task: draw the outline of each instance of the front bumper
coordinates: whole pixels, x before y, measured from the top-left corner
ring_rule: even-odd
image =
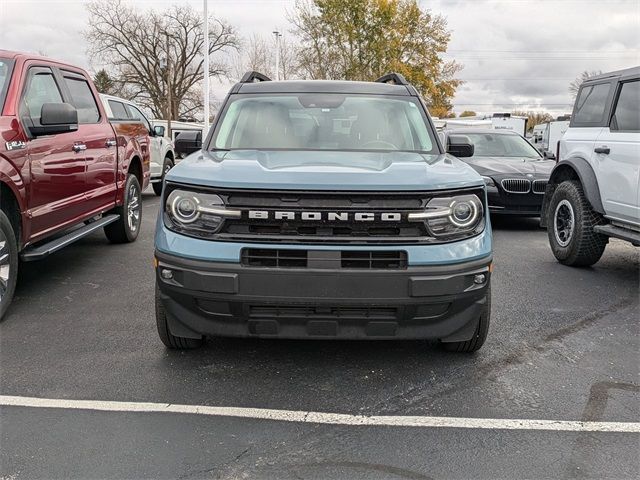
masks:
[[[151,163],[150,161],[150,178],[152,183],[154,183],[162,180],[162,165],[152,161]]]
[[[540,216],[541,212],[544,195],[531,192],[527,193],[510,193],[494,187],[489,187],[487,190],[487,197],[490,214],[498,214],[526,216]]]
[[[237,263],[194,260],[157,252],[156,278],[159,298],[165,308],[170,331],[177,336],[199,339],[200,335],[250,337],[368,339],[440,339],[444,341],[466,341],[473,337],[489,291],[491,256],[453,265],[415,266],[394,270],[319,269],[246,267]],[[172,279],[167,279],[160,273],[171,269]],[[476,284],[479,275],[484,275],[484,281]]]

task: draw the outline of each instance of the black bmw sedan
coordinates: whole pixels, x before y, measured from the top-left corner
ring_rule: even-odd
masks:
[[[484,179],[487,186],[490,213],[526,216],[540,216],[546,184],[556,161],[545,160],[535,148],[519,134],[505,130],[487,130],[475,128],[446,130],[445,135],[448,141],[448,135],[462,135],[469,138],[474,145],[474,156],[460,159],[470,164]]]

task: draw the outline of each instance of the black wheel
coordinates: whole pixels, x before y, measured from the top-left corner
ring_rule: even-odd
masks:
[[[3,318],[13,298],[17,281],[18,267],[18,254],[16,236],[12,226],[8,218],[4,212],[0,211],[0,321]]]
[[[174,166],[172,161],[170,157],[165,157],[163,165],[161,181],[153,184],[152,185],[154,192],[157,196],[161,196],[165,176],[168,172]]]
[[[158,335],[165,346],[171,349],[194,349],[200,347],[203,343],[203,339],[202,337],[198,339],[181,337],[176,336],[171,333],[168,326],[165,309],[160,299],[159,290],[156,285],[155,302],[156,323],[157,325]]]
[[[595,226],[605,223],[603,216],[593,210],[584,193],[579,181],[565,181],[556,188],[549,204],[547,212],[548,237],[553,254],[559,262],[565,265],[580,267],[594,265],[601,257],[608,241],[607,237],[594,231]]]
[[[476,331],[474,335],[471,339],[466,341],[441,343],[445,350],[453,352],[469,353],[477,351],[484,345],[489,331],[491,311],[491,290],[488,286],[485,304],[483,306]]]
[[[129,174],[124,189],[124,198],[123,205],[113,211],[120,216],[119,220],[104,227],[105,234],[108,240],[113,243],[128,243],[136,240],[140,231],[142,218],[142,211],[141,190],[140,185],[135,175]]]

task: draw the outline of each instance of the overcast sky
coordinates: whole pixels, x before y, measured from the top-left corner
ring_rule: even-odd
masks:
[[[473,110],[480,112],[509,111],[516,109],[542,109],[557,113],[570,111],[568,85],[583,70],[607,71],[640,65],[640,0],[421,0],[421,5],[447,18],[452,35],[447,56],[465,65],[459,76],[466,83],[459,88],[454,100],[454,111]],[[86,47],[82,32],[86,27],[87,15],[83,0],[0,0],[0,48],[41,53],[93,70],[99,66],[92,63],[85,53]],[[210,13],[225,19],[237,27],[244,37],[254,33],[269,35],[276,28],[288,34],[287,12],[293,9],[296,0],[209,0]],[[172,4],[189,3],[195,8],[202,9],[203,0],[127,0],[140,9],[162,9]],[[228,88],[228,82],[213,82],[212,93],[222,97]]]

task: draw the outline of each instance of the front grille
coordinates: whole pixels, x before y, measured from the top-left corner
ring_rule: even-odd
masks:
[[[260,268],[306,268],[329,269],[407,269],[407,252],[400,251],[330,251],[287,249],[264,249],[244,248],[241,253],[241,265]]]
[[[341,264],[342,268],[351,269],[405,269],[407,266],[407,254],[403,251],[343,251],[341,254]]]
[[[272,268],[307,268],[307,250],[302,250],[254,249],[243,249],[241,255],[241,264],[246,266]]]
[[[526,179],[501,179],[501,185],[504,190],[509,193],[520,193],[524,194],[529,192],[531,188],[531,184],[530,180]]]
[[[548,180],[534,180],[532,186],[532,191],[537,194],[544,194],[546,189],[547,181]]]
[[[369,319],[397,319],[398,308],[380,306],[368,306],[364,307],[343,305],[339,306],[309,305],[287,305],[283,306],[273,305],[258,305],[249,307],[249,318],[266,319],[295,318],[306,319],[352,319],[356,320],[360,319],[364,320]]]

